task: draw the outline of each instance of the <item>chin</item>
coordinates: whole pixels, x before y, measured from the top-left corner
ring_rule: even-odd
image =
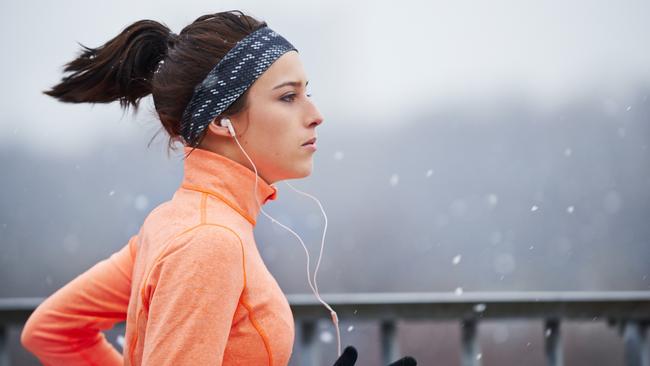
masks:
[[[295,171],[295,178],[298,179],[307,177],[311,175],[313,169],[313,165],[311,161],[306,165]]]
[[[303,171],[299,172],[298,171],[295,177],[295,179],[298,179],[307,177],[311,175],[312,171],[311,169]]]
[[[285,169],[283,169],[283,174],[280,174],[281,178],[277,180],[284,180],[299,179],[307,177],[312,174],[313,166],[313,159],[309,158],[311,159],[297,161],[288,166],[285,166]]]

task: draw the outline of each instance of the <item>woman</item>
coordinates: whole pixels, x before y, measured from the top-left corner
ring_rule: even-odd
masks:
[[[158,116],[170,137],[168,147],[180,141],[186,153],[183,182],[170,200],[159,205],[147,216],[141,228],[122,249],[89,269],[47,298],[27,320],[21,336],[21,344],[47,365],[288,365],[294,339],[294,321],[287,299],[262,261],[252,232],[263,203],[276,199],[275,181],[307,177],[312,170],[317,128],[324,118],[306,93],[307,78],[295,48],[264,23],[237,11],[203,15],[176,35],[160,23],[148,20],[137,21],[116,37],[95,50],[84,46],[84,52],[64,69],[74,73],[45,93],[65,102],[105,103],[119,100],[122,107],[138,107],[139,99],[151,93]],[[101,332],[126,319],[126,331],[123,355],[115,351]],[[354,347],[348,347],[334,364],[353,365],[357,359]]]

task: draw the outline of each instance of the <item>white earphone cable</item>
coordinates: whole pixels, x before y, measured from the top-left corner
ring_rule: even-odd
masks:
[[[338,317],[335,311],[323,300],[319,294],[316,279],[323,252],[325,236],[327,228],[327,217],[319,200],[313,196],[297,189],[287,182],[284,182],[299,193],[311,198],[317,202],[325,220],[325,225],[321,243],[321,248],[314,274],[313,286],[310,273],[310,256],[307,248],[300,236],[291,229],[281,223],[266,213],[257,199],[257,192],[258,174],[256,166],[240,144],[237,138],[233,127],[229,120],[226,125],[240,148],[253,167],[255,172],[254,198],[262,213],[269,218],[272,222],[276,223],[290,232],[298,238],[304,249],[307,257],[307,277],[309,285],[316,297],[329,311],[336,331],[337,339],[337,353],[339,357],[341,354],[341,340]]]

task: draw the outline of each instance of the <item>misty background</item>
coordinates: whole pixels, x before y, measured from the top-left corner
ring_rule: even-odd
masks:
[[[117,104],[63,104],[41,93],[62,79],[62,66],[78,54],[81,44],[97,48],[136,20],[151,19],[164,23],[176,33],[202,14],[237,9],[264,21],[298,47],[313,98],[323,115],[312,176],[290,183],[320,199],[329,218],[324,253],[318,275],[320,293],[345,292],[599,291],[650,290],[650,41],[650,3],[643,1],[521,1],[478,2],[299,1],[145,2],[1,2],[0,35],[4,52],[0,65],[3,84],[0,125],[0,297],[45,297],[126,244],[153,208],[171,198],[183,177],[182,149],[168,157],[164,131],[148,144],[161,127],[150,96],[142,100],[138,114],[122,112]],[[483,365],[544,365],[543,325],[536,321],[481,322],[479,333]],[[294,236],[261,215],[255,233],[262,258],[286,294],[308,293],[304,250]],[[460,359],[460,331],[457,322],[399,322],[401,353],[414,356],[421,365],[457,365]],[[571,365],[622,365],[622,341],[615,329],[602,322],[563,322],[564,361]],[[310,250],[313,272],[325,224],[317,204],[278,182],[278,200],[267,203],[265,211],[300,234]],[[359,348],[359,366],[380,364],[378,324],[342,319],[342,342]],[[20,365],[37,365],[36,359],[19,346],[20,327],[10,331],[11,358]],[[335,340],[330,322],[318,326],[324,361],[333,363]],[[118,328],[106,336],[114,343]]]

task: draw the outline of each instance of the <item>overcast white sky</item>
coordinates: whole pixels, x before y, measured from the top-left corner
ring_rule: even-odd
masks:
[[[61,103],[40,93],[60,80],[62,67],[80,51],[76,42],[93,47],[103,44],[131,23],[144,18],[164,22],[176,32],[202,14],[238,8],[266,22],[298,47],[310,81],[311,90],[326,118],[346,118],[346,124],[386,122],[389,116],[457,100],[495,97],[510,90],[523,90],[548,107],[571,96],[593,88],[605,88],[614,94],[630,85],[650,82],[650,2],[641,0],[601,1],[399,1],[194,1],[117,1],[109,2],[77,1],[7,1],[0,4],[0,34],[3,50],[0,66],[3,84],[0,101],[3,113],[0,119],[0,143],[26,144],[44,151],[77,152],[88,146],[109,139],[124,138],[138,134],[152,136],[158,126],[146,110],[152,106],[145,100],[140,116],[123,116],[118,105],[77,105]]]

